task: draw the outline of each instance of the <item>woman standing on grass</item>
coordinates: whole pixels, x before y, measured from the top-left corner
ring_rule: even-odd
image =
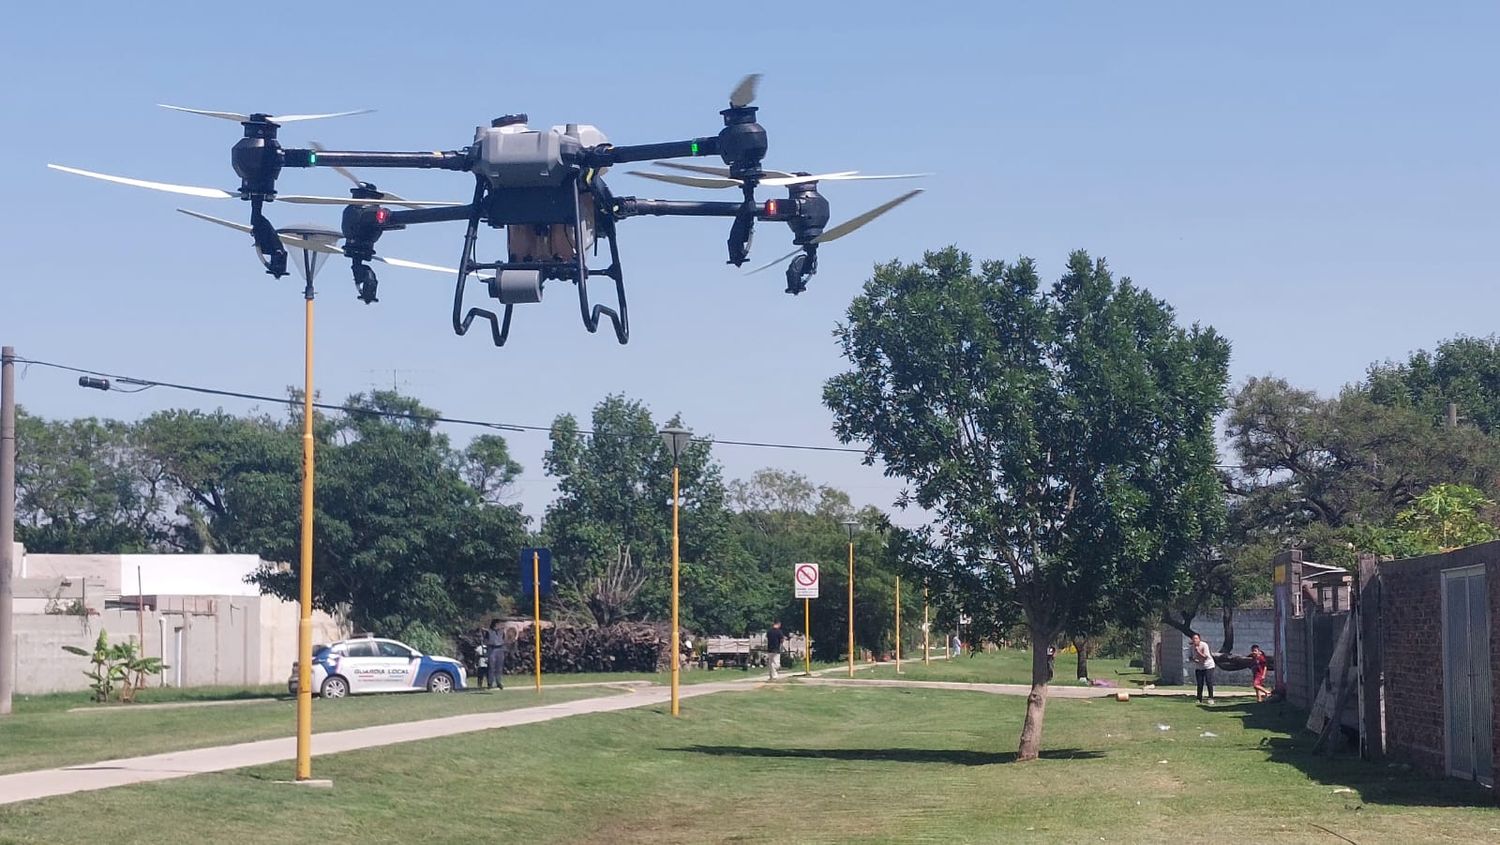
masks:
[[[1264,685],[1268,664],[1267,658],[1260,646],[1256,644],[1251,647],[1250,656],[1253,663],[1252,668],[1252,682],[1257,702],[1263,702],[1269,697],[1270,691]]]
[[[1216,664],[1208,645],[1198,634],[1194,633],[1191,638],[1192,649],[1191,658],[1195,665],[1195,672],[1197,687],[1197,699],[1200,704],[1204,703],[1204,691],[1206,686],[1208,695],[1207,704],[1214,704],[1213,674]]]

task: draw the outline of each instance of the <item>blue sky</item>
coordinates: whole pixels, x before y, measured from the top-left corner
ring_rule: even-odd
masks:
[[[679,410],[697,431],[726,438],[833,444],[820,384],[843,366],[829,332],[875,263],[954,243],[980,257],[1032,256],[1054,277],[1070,249],[1085,248],[1174,304],[1184,320],[1212,324],[1234,342],[1234,379],[1271,372],[1325,392],[1360,377],[1366,365],[1460,334],[1493,334],[1500,305],[1494,261],[1500,189],[1499,6],[1493,3],[1038,4],[758,3],[736,13],[679,3],[430,5],[382,2],[265,5],[257,16],[224,3],[19,4],[0,33],[6,202],[0,205],[0,338],[26,356],[157,378],[275,394],[301,379],[301,282],[265,276],[244,239],[173,212],[179,206],[241,219],[245,206],[132,190],[44,170],[47,161],[150,179],[237,188],[227,157],[238,126],[158,109],[155,102],[237,111],[291,112],[375,108],[374,114],[284,128],[288,146],[315,139],[336,148],[454,149],[497,114],[527,111],[534,125],[592,122],[621,144],[713,134],[729,89],[743,73],[763,72],[760,119],[771,135],[767,166],[791,170],[934,171],[921,198],[821,252],[820,271],[803,297],[785,296],[779,272],[748,277],[724,264],[723,221],[639,219],[621,225],[633,334],[628,347],[582,330],[572,289],[554,284],[545,302],[520,312],[508,347],[498,351],[477,331],[458,339],[448,327],[451,279],[385,267],[378,306],[356,303],[346,266],[331,266],[320,279],[317,376],[325,400],[393,382],[450,415],[543,425],[620,390],[645,401],[661,419]],[[22,403],[38,414],[137,417],[164,406],[218,406],[207,398],[155,389],[136,396],[78,390],[72,377],[32,368],[20,383]],[[719,448],[728,478],[776,465],[849,490],[857,502],[889,505],[900,486],[854,456]],[[381,252],[418,261],[455,264],[461,223],[387,234]],[[366,171],[365,178],[408,196],[467,199],[465,174]],[[519,496],[537,514],[552,492],[541,466],[544,434],[510,437],[525,470]],[[836,222],[896,195],[902,183],[825,184]],[[321,170],[286,172],[280,190],[341,195],[343,180]],[[705,194],[615,174],[616,192],[678,199]],[[761,227],[753,255],[766,261],[791,249],[784,228]],[[337,221],[337,210],[276,205],[273,222]]]

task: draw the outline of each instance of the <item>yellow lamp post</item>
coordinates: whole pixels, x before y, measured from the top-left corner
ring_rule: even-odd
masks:
[[[680,590],[679,573],[680,545],[679,540],[679,465],[681,456],[691,442],[692,431],[679,427],[669,427],[661,430],[661,435],[673,461],[672,476],[672,551],[671,574],[672,587],[671,608],[671,680],[670,711],[673,716],[680,716],[679,690],[680,669],[679,594]]]
[[[846,520],[842,524],[846,529],[849,538],[848,547],[848,675],[851,679],[854,675],[855,650],[854,617],[854,534],[860,523],[854,520]]]
[[[342,254],[334,245],[341,236],[339,231],[313,226],[298,226],[278,230],[278,234],[294,237],[300,259],[294,266],[304,281],[304,399],[303,406],[300,560],[299,577],[298,678],[296,709],[296,753],[295,776],[297,781],[311,781],[312,650],[314,484],[315,467],[313,387],[314,279],[329,254]]]

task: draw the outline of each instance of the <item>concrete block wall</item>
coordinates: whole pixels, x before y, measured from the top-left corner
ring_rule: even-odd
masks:
[[[16,664],[16,694],[27,695],[86,690],[89,682],[83,673],[89,666],[88,659],[63,651],[64,644],[91,651],[102,627],[112,641],[137,640],[141,621],[145,629],[144,654],[162,658],[169,666],[159,680],[167,685],[196,686],[214,685],[245,686],[282,683],[288,678],[297,648],[297,605],[268,597],[220,596],[190,598],[182,602],[164,598],[160,611],[148,611],[141,620],[133,610],[107,610],[87,618],[61,615],[16,615],[15,620]],[[314,613],[314,637],[321,642],[331,642],[344,636],[340,623],[326,614]]]
[[[1174,628],[1165,625],[1160,631],[1162,663],[1158,676],[1163,684],[1195,684],[1194,666],[1191,660],[1189,640]],[[1267,608],[1236,611],[1234,619],[1234,654],[1247,655],[1251,644],[1258,644],[1270,655],[1274,651],[1274,611]],[[1219,650],[1223,637],[1222,625],[1217,618],[1199,617],[1194,626],[1216,654]],[[1248,670],[1231,672],[1219,669],[1214,672],[1215,685],[1250,686],[1252,673]]]

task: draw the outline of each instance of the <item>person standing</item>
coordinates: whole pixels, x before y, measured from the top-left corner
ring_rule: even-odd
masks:
[[[954,633],[950,640],[949,649],[951,658],[956,658],[959,654],[961,650],[961,640],[958,634]]]
[[[1257,702],[1264,702],[1270,695],[1270,690],[1264,686],[1268,665],[1268,659],[1259,645],[1255,644],[1251,648],[1250,656],[1252,661],[1252,682]]]
[[[769,672],[769,680],[773,681],[777,679],[780,666],[780,659],[784,636],[780,620],[775,620],[767,633],[767,657]]]
[[[1191,658],[1195,666],[1195,675],[1197,686],[1197,699],[1200,704],[1204,702],[1204,692],[1206,686],[1207,692],[1207,704],[1214,705],[1213,671],[1217,667],[1208,645],[1198,634],[1194,633],[1191,638]]]
[[[487,679],[491,688],[503,689],[503,671],[506,654],[506,644],[500,618],[492,619],[489,629],[485,632],[484,643],[486,649],[487,669]]]

